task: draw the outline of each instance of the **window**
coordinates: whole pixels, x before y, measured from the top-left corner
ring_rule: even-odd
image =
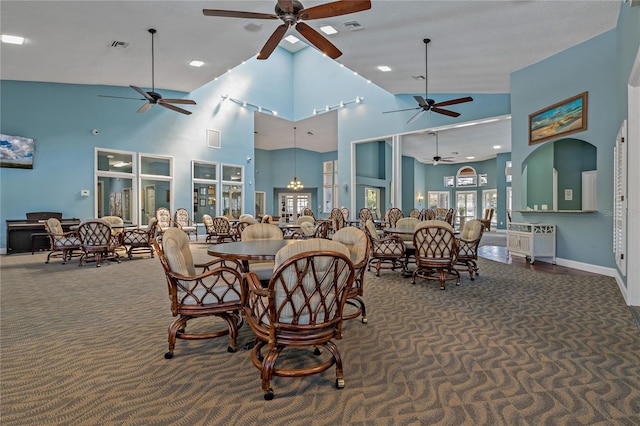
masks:
[[[194,160],[192,163],[192,180],[193,202],[193,216],[196,223],[201,223],[203,214],[207,214],[213,217],[217,216],[218,206],[218,168],[216,163],[203,162]]]
[[[476,211],[477,207],[477,199],[476,191],[456,191],[456,207],[458,211],[457,218],[461,216],[471,219],[477,217]]]
[[[295,222],[302,211],[307,207],[311,206],[311,193],[282,193],[279,195],[280,199],[280,217],[283,222],[295,223]]]
[[[231,216],[237,219],[243,212],[243,192],[244,188],[243,171],[243,166],[226,165],[222,165],[222,215]]]
[[[449,202],[449,191],[429,191],[427,197],[427,204],[428,208],[432,209],[439,208],[449,208],[450,203]]]
[[[456,178],[456,187],[462,187],[477,186],[477,175],[475,170],[471,167],[462,167],[458,172]]]
[[[485,210],[490,208],[494,208],[494,213],[491,220],[491,224],[495,226],[497,225],[497,192],[496,188],[491,190],[483,190],[482,194],[483,198],[483,207]]]
[[[146,154],[139,154],[139,159],[141,170],[139,178],[141,191],[140,214],[141,219],[140,223],[144,225],[148,224],[150,219],[155,216],[156,209],[163,206],[171,211],[173,202],[172,193],[173,180],[172,175],[173,167],[173,160],[171,157],[150,155]]]
[[[95,217],[112,216],[118,216],[128,223],[133,223],[132,209],[136,202],[135,197],[131,195],[137,192],[135,185],[136,166],[134,162],[135,153],[131,152],[119,151],[96,148],[95,153],[95,177],[96,181],[94,206],[95,212]]]
[[[380,206],[379,202],[380,198],[380,189],[376,188],[367,187],[365,190],[365,206],[369,209],[374,213],[379,212]]]
[[[335,161],[327,161],[323,162],[323,202],[322,213],[330,213],[333,207],[338,205],[337,196],[337,160]]]

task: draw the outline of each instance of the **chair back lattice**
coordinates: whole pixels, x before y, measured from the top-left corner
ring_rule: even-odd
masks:
[[[341,210],[337,208],[333,208],[330,213],[329,219],[331,220],[334,232],[346,226],[346,221],[343,214]]]
[[[188,211],[184,208],[180,208],[176,210],[175,217],[175,221],[178,225],[182,227],[186,227],[191,226],[192,222],[189,216],[189,215]]]
[[[410,210],[409,217],[415,218],[419,218],[420,216],[420,211],[418,209],[414,208]]]
[[[342,213],[343,217],[345,221],[348,221],[349,219],[350,212],[348,208],[344,207],[340,209]]]
[[[172,225],[171,212],[167,208],[161,207],[156,210],[155,218],[156,217],[158,222],[158,226],[160,230],[160,232],[164,232],[168,227],[169,229]]]
[[[315,221],[315,216],[313,211],[314,210],[308,207],[305,207],[302,211],[302,215],[305,216],[310,216],[314,218]]]
[[[419,266],[442,266],[453,265],[457,260],[457,245],[455,236],[450,228],[442,225],[430,225],[418,227],[415,232],[413,242],[414,242],[416,263]]]
[[[320,238],[327,239],[329,234],[329,222],[321,222],[316,226],[315,231],[313,237],[316,238]]]
[[[341,317],[347,294],[346,290],[353,284],[354,272],[348,249],[342,244],[324,239],[309,239],[282,248],[276,255],[274,274],[269,283],[267,298],[250,293],[247,310],[255,323],[275,327],[275,337],[277,345],[278,328],[285,332],[309,333],[314,330],[319,334],[323,329],[335,336],[336,331],[331,329],[338,327],[341,331]]]
[[[231,225],[229,219],[223,216],[218,216],[212,219],[212,223],[213,229],[216,234],[229,234],[231,231]]]
[[[399,208],[395,207],[389,209],[387,216],[387,221],[390,227],[396,227],[397,222],[399,219],[404,217],[404,213]]]
[[[80,223],[78,230],[78,234],[84,248],[86,249],[90,248],[99,249],[109,249],[111,242],[111,228],[107,223],[101,220],[91,220]]]
[[[358,215],[360,229],[364,229],[367,220],[374,220],[373,215],[370,209],[365,207],[360,209]]]
[[[242,234],[245,229],[250,226],[255,225],[253,224],[254,223],[241,221],[237,223],[235,227],[236,239],[238,240],[242,240]]]

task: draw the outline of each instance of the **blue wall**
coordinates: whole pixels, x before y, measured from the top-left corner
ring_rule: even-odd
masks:
[[[533,112],[583,92],[588,91],[588,130],[571,135],[592,144],[597,148],[598,177],[597,182],[597,213],[513,213],[513,222],[525,221],[557,224],[557,257],[611,268],[615,265],[611,248],[612,234],[612,218],[604,212],[612,211],[613,165],[613,144],[620,123],[617,108],[617,66],[619,58],[615,31],[610,31],[538,63],[512,74],[511,79],[512,144],[514,207],[525,205],[521,195],[521,164],[537,146],[528,146],[528,116]],[[529,192],[532,183],[529,176]]]

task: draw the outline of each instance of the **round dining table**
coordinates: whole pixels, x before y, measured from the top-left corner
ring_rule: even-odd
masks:
[[[245,272],[249,272],[249,261],[256,260],[274,260],[277,252],[282,248],[288,245],[298,242],[300,240],[287,239],[285,240],[261,240],[241,241],[213,244],[208,246],[207,253],[212,256],[240,261],[243,265]]]

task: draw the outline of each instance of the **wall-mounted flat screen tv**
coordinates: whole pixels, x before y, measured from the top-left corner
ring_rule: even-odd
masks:
[[[34,139],[25,137],[0,134],[0,167],[14,168],[33,169],[33,159],[35,148]]]

